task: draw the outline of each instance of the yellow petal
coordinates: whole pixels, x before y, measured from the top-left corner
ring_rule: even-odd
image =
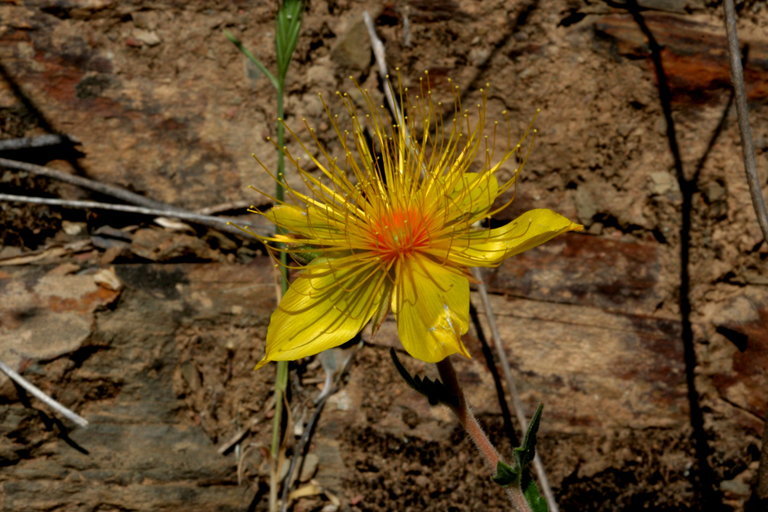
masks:
[[[565,217],[549,209],[535,209],[526,212],[506,225],[495,229],[475,231],[458,235],[444,243],[450,245],[447,249],[435,244],[434,256],[443,257],[456,264],[468,266],[495,266],[506,258],[531,249],[567,231],[574,230],[578,231],[583,230],[583,226],[572,222]]]
[[[402,344],[411,356],[429,363],[437,362],[449,355],[457,352],[470,357],[460,338],[469,328],[469,282],[467,278],[448,269],[425,256],[413,255],[398,262],[392,300],[392,308],[396,315],[399,335]]]
[[[273,207],[267,212],[263,214],[275,224],[288,232],[302,235],[306,237],[313,238],[332,236],[334,237],[340,233],[340,229],[336,223],[331,221],[328,216],[323,214],[322,210],[316,207],[311,207],[303,208],[287,204]]]
[[[270,361],[281,360],[293,360],[312,355],[347,342],[359,333],[388,297],[387,277],[379,268],[377,262],[370,262],[357,256],[353,258],[328,259],[320,258],[313,260],[295,280],[272,315],[267,333],[266,354],[257,369]]]
[[[451,204],[450,208],[462,213],[464,217],[469,219],[484,215],[489,211],[498,194],[499,188],[498,181],[494,174],[490,172],[482,173],[463,173],[461,177],[456,183],[450,196],[454,202]]]

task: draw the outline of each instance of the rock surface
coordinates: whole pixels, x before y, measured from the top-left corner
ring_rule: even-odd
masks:
[[[641,19],[663,48],[660,56],[672,90],[672,127],[662,111],[647,38],[635,16],[595,2],[422,1],[387,2],[311,1],[288,78],[286,106],[291,151],[311,139],[301,126],[303,117],[331,152],[338,151],[323,103],[347,121],[334,92],[350,89],[349,75],[378,96],[380,85],[359,20],[363,9],[371,9],[391,67],[411,84],[427,69],[437,97],[449,97],[449,76],[462,87],[464,105],[472,105],[489,81],[488,119],[501,122],[497,137],[512,147],[536,116],[537,137],[515,191],[514,204],[491,222],[502,222],[531,207],[551,207],[585,224],[587,233],[564,236],[485,273],[504,342],[526,409],[546,403],[539,448],[563,510],[683,510],[742,509],[752,493],[768,400],[766,377],[768,250],[757,228],[739,158],[739,137],[728,104],[728,76],[719,8],[700,1],[644,1]],[[257,245],[195,225],[181,232],[150,224],[150,218],[3,203],[0,260],[0,359],[92,423],[87,429],[72,428],[2,377],[0,384],[0,510],[266,510],[272,369],[254,372],[275,300],[273,265]],[[61,132],[79,143],[5,154],[109,183],[176,206],[227,212],[245,200],[265,209],[272,200],[244,188],[272,189],[271,179],[249,154],[274,168],[274,92],[222,35],[224,28],[234,33],[272,70],[274,4],[239,6],[202,0],[180,3],[99,1],[13,2],[0,6],[0,135],[3,139]],[[505,509],[506,503],[447,409],[433,407],[403,383],[390,363],[388,349],[400,347],[391,320],[360,350],[317,423],[294,510],[451,510]],[[761,2],[740,2],[740,33],[749,46],[746,72],[760,167],[766,169],[768,8]],[[465,339],[474,358],[456,363],[475,410],[505,454],[512,444],[480,342],[489,333],[472,330]],[[288,454],[294,449],[326,377],[317,359],[295,366]],[[0,187],[6,193],[112,200],[18,172],[3,171]],[[675,129],[686,181],[677,176],[667,136]],[[434,370],[402,357],[409,370],[428,376]],[[690,204],[690,224],[683,233],[682,204]],[[712,468],[710,477],[697,470],[702,459]],[[237,436],[224,456],[218,451]]]

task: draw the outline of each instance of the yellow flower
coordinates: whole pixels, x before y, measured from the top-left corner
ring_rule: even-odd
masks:
[[[578,230],[582,227],[548,209],[532,209],[505,225],[491,230],[478,224],[509,204],[494,206],[494,202],[514,185],[519,167],[502,183],[497,177],[503,163],[522,151],[519,142],[494,161],[495,124],[490,138],[484,135],[486,102],[484,91],[475,121],[460,105],[459,87],[455,87],[453,113],[443,124],[441,104],[432,100],[430,88],[422,81],[419,91],[400,90],[401,102],[408,105],[402,123],[392,124],[387,111],[358,86],[357,96],[364,104],[361,116],[350,94],[340,95],[350,115],[350,130],[341,129],[338,117],[327,112],[345,156],[342,161],[334,159],[309,128],[321,158],[305,147],[306,156],[319,172],[313,173],[286,151],[310,193],[290,187],[286,190],[293,202],[279,202],[265,214],[284,233],[261,239],[281,244],[282,250],[316,257],[300,271],[271,317],[266,339],[266,354],[257,367],[276,360],[296,360],[348,342],[372,320],[377,328],[390,309],[395,314],[400,342],[413,357],[433,363],[457,352],[470,357],[460,338],[469,328],[470,266],[495,267],[506,258],[532,248],[568,230]],[[469,170],[481,151],[485,162],[477,172]]]

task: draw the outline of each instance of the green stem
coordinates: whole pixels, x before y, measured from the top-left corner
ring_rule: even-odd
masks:
[[[288,361],[277,361],[277,367],[274,393],[275,399],[275,414],[273,420],[271,451],[272,459],[276,461],[281,440],[282,414],[284,396],[287,389],[288,375]],[[285,142],[285,128],[283,123],[284,115],[284,82],[278,79],[277,86],[277,140],[278,150],[276,190],[276,198],[280,203],[285,199],[285,160],[283,149]],[[281,250],[280,255],[280,280],[281,296],[285,294],[288,288],[287,254]],[[278,226],[278,233],[282,231]]]
[[[273,418],[272,435],[270,452],[272,457],[272,467],[270,487],[270,511],[277,510],[277,496],[278,484],[277,477],[279,470],[279,451],[282,439],[282,421],[284,401],[288,383],[289,367],[288,361],[277,361],[274,389],[275,407],[275,413]],[[277,151],[276,196],[279,204],[283,201],[285,196],[285,160],[283,149],[285,142],[285,128],[283,123],[284,115],[284,80],[277,80],[277,143],[278,147]],[[287,256],[284,251],[280,251],[280,295],[281,297],[288,291],[288,279]],[[282,230],[278,225],[276,232],[282,234]]]
[[[284,119],[284,83],[278,80],[277,93],[277,118],[276,125],[278,152],[276,188],[276,197],[279,202],[284,201],[285,177],[285,169],[283,148],[285,144],[285,127],[283,123]]]
[[[276,198],[280,204],[285,200],[285,155],[283,149],[285,144],[284,105],[284,82],[278,79],[277,98],[277,120],[276,124],[278,152],[277,155]],[[288,288],[287,254],[282,250],[280,253],[280,263],[281,277],[280,281],[282,295],[286,292]],[[277,229],[278,233],[284,232],[279,226]]]

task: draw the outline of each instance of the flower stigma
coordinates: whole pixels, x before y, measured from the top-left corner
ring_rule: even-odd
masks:
[[[399,209],[387,212],[380,218],[372,222],[371,231],[371,250],[379,255],[383,263],[388,266],[399,258],[410,256],[429,245],[430,239],[430,224],[423,214],[412,207]]]

